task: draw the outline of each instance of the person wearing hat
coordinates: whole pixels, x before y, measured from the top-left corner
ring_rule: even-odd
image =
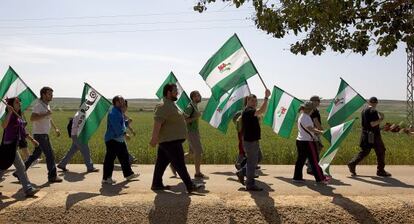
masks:
[[[361,113],[361,121],[362,131],[360,141],[360,145],[361,149],[359,153],[353,157],[353,158],[348,164],[349,170],[352,175],[356,175],[356,165],[361,161],[367,156],[368,156],[372,148],[374,148],[377,158],[377,176],[389,177],[391,174],[385,171],[385,153],[386,149],[381,137],[379,125],[384,119],[384,114],[375,110],[379,100],[375,97],[371,97],[368,102],[368,106]]]
[[[317,183],[327,184],[329,179],[324,175],[322,170],[318,164],[319,158],[316,148],[316,143],[314,139],[316,138],[316,134],[322,134],[323,130],[316,128],[310,116],[314,108],[314,104],[310,101],[307,101],[300,107],[299,112],[301,112],[297,122],[298,126],[298,135],[296,140],[297,152],[298,150],[297,160],[295,164],[295,168],[293,180],[295,182],[304,182],[302,170],[305,163],[306,159],[308,159],[310,164],[311,169]]]
[[[311,97],[310,100],[313,104],[314,108],[310,115],[310,116],[315,127],[320,130],[323,130],[320,113],[318,109],[318,108],[320,104],[320,97],[315,95]],[[317,154],[319,155],[323,147],[323,145],[321,142],[320,135],[316,134],[315,138],[316,144]],[[313,174],[309,162],[309,160],[307,160],[306,163],[307,169],[307,173],[309,174]]]

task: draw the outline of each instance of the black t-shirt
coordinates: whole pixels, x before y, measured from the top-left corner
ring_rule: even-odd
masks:
[[[376,134],[380,134],[380,130],[379,125],[372,127],[370,123],[375,121],[379,120],[378,112],[375,108],[371,107],[368,107],[364,109],[363,110],[361,113],[361,124],[364,131],[371,131],[375,133]]]
[[[256,141],[260,139],[261,137],[261,130],[258,117],[254,115],[256,111],[256,109],[251,107],[248,107],[243,111],[242,116],[243,136],[244,141]]]
[[[319,124],[323,124],[321,122],[321,118],[319,110],[315,108],[311,114],[310,115],[310,116],[312,120],[313,123],[315,117],[316,119],[317,117],[317,119],[319,123]]]

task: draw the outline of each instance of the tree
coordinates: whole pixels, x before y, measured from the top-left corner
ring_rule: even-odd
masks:
[[[316,55],[321,55],[329,46],[333,51],[343,53],[348,50],[364,55],[370,46],[376,46],[376,53],[382,56],[387,56],[396,49],[398,43],[405,43],[409,49],[414,49],[414,39],[413,0],[298,0],[221,0],[231,3],[237,8],[245,4],[252,3],[255,10],[255,15],[253,19],[257,28],[262,30],[276,38],[281,38],[289,34],[300,35],[300,40],[290,45],[291,53],[306,55],[309,51]],[[193,9],[201,13],[207,10],[207,5],[216,2],[216,0],[199,0]]]

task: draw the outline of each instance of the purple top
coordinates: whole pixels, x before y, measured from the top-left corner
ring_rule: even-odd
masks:
[[[4,130],[3,142],[6,144],[9,144],[15,141],[19,141],[26,138],[26,132],[25,127],[27,123],[27,122],[20,118],[19,118],[13,113],[10,118],[9,122],[7,126]]]

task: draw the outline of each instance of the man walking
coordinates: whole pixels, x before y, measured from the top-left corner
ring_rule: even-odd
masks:
[[[170,162],[184,183],[189,194],[201,186],[202,185],[195,185],[192,181],[190,177],[185,164],[183,147],[182,144],[185,141],[187,133],[184,117],[179,111],[174,102],[177,100],[178,91],[176,84],[166,84],[163,89],[163,104],[157,106],[155,110],[152,137],[149,144],[154,147],[158,144],[156,164],[155,163],[154,174],[151,189],[154,190],[168,190],[170,187],[163,184],[162,178],[165,170]]]
[[[129,162],[129,156],[127,148],[125,141],[125,138],[130,138],[126,131],[125,119],[123,113],[123,109],[125,104],[125,100],[122,96],[116,95],[112,100],[113,106],[108,114],[107,121],[107,129],[105,135],[106,153],[103,166],[103,175],[102,184],[113,184],[117,182],[113,179],[112,180],[112,175],[114,167],[114,161],[117,157],[122,167],[123,175],[127,181],[138,177],[140,175],[134,173],[131,168],[131,164]]]
[[[242,114],[243,138],[243,144],[245,153],[247,158],[247,162],[245,166],[240,170],[236,173],[240,182],[246,185],[246,191],[262,191],[263,189],[258,187],[255,183],[255,172],[259,157],[260,150],[260,146],[259,141],[261,138],[261,130],[259,122],[259,117],[263,115],[266,111],[269,97],[271,93],[266,88],[264,101],[258,110],[257,108],[257,97],[254,95],[247,96],[246,103],[246,107]],[[246,181],[244,181],[244,176],[246,176]]]
[[[52,112],[50,108],[49,102],[51,102],[53,97],[53,89],[49,87],[43,87],[40,91],[40,98],[33,107],[32,113],[30,119],[32,122],[32,130],[34,139],[39,142],[39,146],[36,147],[25,163],[26,170],[30,167],[32,163],[40,157],[42,152],[45,154],[47,167],[48,171],[48,179],[50,183],[58,182],[62,182],[61,178],[57,177],[57,172],[55,162],[54,152],[49,139],[49,132],[52,125],[58,137],[60,136],[60,131],[55,125],[53,121],[51,116]]]
[[[200,172],[200,168],[202,157],[203,150],[202,145],[200,140],[199,125],[199,118],[201,115],[198,108],[198,105],[201,101],[201,94],[197,91],[193,91],[190,93],[191,103],[187,107],[184,113],[186,123],[187,123],[188,138],[189,148],[189,155],[193,156],[195,168],[195,173],[194,178],[206,179],[209,177]]]
[[[384,118],[384,114],[375,110],[379,100],[375,97],[370,97],[368,104],[369,106],[362,111],[361,116],[361,121],[362,131],[361,135],[360,144],[361,150],[348,164],[349,169],[352,175],[356,175],[356,165],[361,161],[367,156],[368,156],[372,148],[374,148],[377,158],[377,176],[389,177],[391,174],[385,171],[385,153],[386,149],[382,140],[379,125]]]

